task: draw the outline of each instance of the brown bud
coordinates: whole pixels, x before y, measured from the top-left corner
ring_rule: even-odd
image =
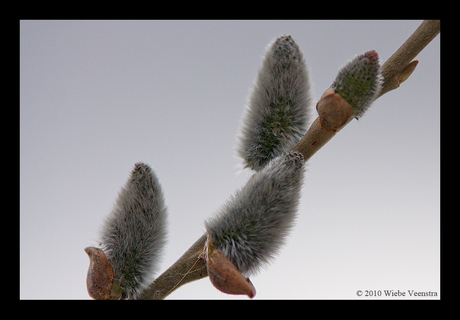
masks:
[[[400,85],[402,83],[412,74],[416,67],[419,61],[418,60],[414,60],[410,62],[402,72],[401,74],[397,79]]]
[[[234,264],[219,251],[211,246],[210,246],[208,240],[205,250],[205,253],[207,249],[207,265],[208,275],[214,287],[223,292],[229,294],[240,295],[244,294],[251,298],[255,297],[255,288],[249,279],[242,276]]]
[[[335,132],[345,125],[354,114],[352,106],[345,101],[340,94],[336,93],[333,88],[328,88],[323,94],[321,98],[318,102],[316,106],[317,111],[319,115],[321,127],[327,131],[331,132]]]
[[[88,255],[90,259],[90,264],[87,275],[87,289],[90,296],[94,299],[99,300],[104,300],[117,299],[119,298],[112,293],[113,277],[113,272],[110,263],[102,249],[93,247],[88,247],[84,249]]]

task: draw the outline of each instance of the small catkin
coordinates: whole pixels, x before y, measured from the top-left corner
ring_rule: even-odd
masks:
[[[120,191],[114,208],[107,218],[103,227],[101,238],[101,246],[106,254],[112,266],[114,280],[123,292],[122,299],[135,299],[142,288],[148,284],[157,266],[159,258],[165,243],[166,231],[166,208],[161,187],[154,173],[148,165],[137,162],[124,188]]]
[[[307,69],[302,53],[296,43],[291,36],[280,36],[269,45],[261,68],[259,72],[243,117],[236,150],[238,155],[243,159],[245,166],[257,171],[261,169],[272,159],[295,146],[305,133],[307,129],[308,117],[308,108],[310,104],[310,86]]]
[[[295,217],[300,197],[300,191],[303,180],[304,166],[304,160],[302,154],[296,151],[283,154],[272,160],[260,171],[252,176],[246,185],[240,190],[223,205],[215,216],[205,223],[209,242],[231,261],[243,275],[248,275],[257,271],[260,266],[266,264],[278,251],[293,224]]]
[[[378,96],[383,84],[383,78],[380,72],[379,58],[377,52],[372,50],[362,54],[358,55],[353,59],[347,63],[340,69],[336,78],[332,84],[331,87],[347,101],[352,107],[354,111],[354,116],[358,118],[362,116],[371,104]]]

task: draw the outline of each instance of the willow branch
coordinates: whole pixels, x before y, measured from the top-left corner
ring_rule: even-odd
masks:
[[[440,31],[440,20],[424,20],[414,32],[398,49],[382,66],[380,70],[384,78],[382,89],[378,97],[390,91],[399,87],[401,83],[405,81],[412,73],[417,65],[417,60],[412,61],[417,55],[420,52],[432,41]],[[334,132],[326,129],[320,125],[320,118],[318,117],[313,123],[305,135],[294,149],[302,153],[306,161],[323,146],[338,132],[350,122],[354,118],[352,117],[340,128]]]
[[[201,279],[207,276],[207,270],[205,261],[202,255],[206,240],[206,235],[203,235],[169,268],[147,287],[143,292],[139,299],[144,300],[160,300],[164,298],[176,289],[186,283]]]
[[[401,83],[407,79],[407,78],[412,72],[415,67],[413,62],[411,62],[418,54],[420,52],[440,33],[440,20],[424,20],[414,32],[381,67],[381,72],[385,79],[380,95],[380,96],[391,90],[398,88]]]
[[[381,66],[381,72],[384,77],[384,82],[379,96],[399,87],[401,83],[407,79],[416,67],[418,61],[412,61],[417,55],[440,31],[440,20],[425,20],[388,60]],[[206,235],[203,235],[169,268],[145,289],[140,298],[141,299],[162,299],[179,287],[189,282],[201,279],[208,276],[206,267],[206,263],[202,256],[204,247],[206,240]],[[335,131],[328,130],[321,126],[318,117],[312,124],[310,128],[305,135],[294,149],[302,153],[306,161],[323,146],[339,131],[353,119],[352,116],[342,127]]]

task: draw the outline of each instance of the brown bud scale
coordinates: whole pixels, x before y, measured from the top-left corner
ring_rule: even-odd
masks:
[[[324,93],[321,98],[318,102],[316,106],[317,111],[319,115],[321,127],[327,131],[332,132],[337,132],[341,127],[345,125],[354,114],[353,108],[338,93],[335,93],[334,89],[328,88]]]
[[[234,264],[219,251],[216,249],[210,246],[208,241],[204,251],[207,252],[207,265],[208,275],[213,285],[219,290],[224,293],[238,295],[244,294],[251,298],[255,297],[255,289],[251,282],[248,278],[243,277]]]
[[[88,247],[84,249],[88,255],[90,259],[90,264],[87,275],[87,289],[89,294],[93,299],[100,300],[111,300],[119,298],[112,293],[113,277],[113,272],[110,263],[102,249],[93,247]]]

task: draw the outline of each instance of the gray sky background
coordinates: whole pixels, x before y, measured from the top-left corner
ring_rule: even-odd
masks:
[[[100,227],[136,162],[143,161],[152,167],[161,183],[169,210],[168,241],[161,264],[160,273],[172,264],[204,231],[203,221],[214,213],[250,176],[249,170],[238,173],[240,161],[235,155],[234,148],[241,117],[267,45],[276,37],[283,34],[292,35],[304,53],[313,85],[312,121],[316,117],[315,104],[334,79],[340,66],[357,54],[375,49],[383,62],[399,47],[422,21],[382,21],[20,21],[20,297],[24,299],[89,299],[85,283],[89,260],[83,248],[97,244]],[[309,161],[296,224],[286,244],[270,266],[251,278],[257,292],[255,299],[355,299],[359,290],[395,290],[432,291],[440,293],[440,38],[439,34],[417,57],[420,62],[412,76],[399,88],[379,98],[360,121],[352,121]],[[221,293],[206,278],[180,287],[168,299],[248,299]]]

